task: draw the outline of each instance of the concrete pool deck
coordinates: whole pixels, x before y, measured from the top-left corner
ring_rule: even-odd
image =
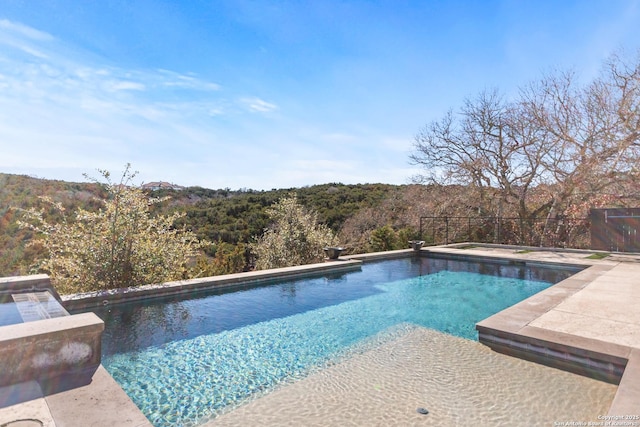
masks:
[[[78,426],[89,427],[108,427],[112,426],[133,427],[151,427],[152,425],[104,368],[100,366],[94,374],[90,383],[86,385],[61,387],[61,390],[43,390],[36,380],[0,388],[0,426],[15,427],[74,427]]]
[[[577,349],[577,357],[589,363],[593,354],[599,355],[598,363],[609,363],[613,378],[617,366],[624,370],[617,392],[609,410],[608,415],[640,415],[640,301],[640,255],[615,254],[600,260],[586,259],[593,252],[562,250],[524,250],[520,247],[466,244],[423,248],[421,252],[447,256],[510,260],[516,262],[582,265],[589,268],[556,285],[477,324],[480,334],[494,340],[496,350],[519,357],[528,358],[523,350],[526,346],[546,348],[547,356],[555,351],[557,359],[563,357],[556,347]],[[38,419],[48,426],[71,426],[80,425],[109,426],[113,425],[146,426],[151,425],[101,366],[89,385],[45,396],[31,385],[26,385],[16,394],[15,387],[0,389],[0,425],[20,419]],[[411,250],[350,257],[354,259],[368,260],[407,256]],[[370,425],[371,420],[366,413],[354,418],[351,414],[341,421],[349,425]],[[335,404],[357,407],[358,400],[367,396],[359,396],[354,389],[347,400]],[[400,377],[412,377],[411,365],[393,365]],[[394,400],[381,400],[378,405],[395,405]],[[423,419],[413,416],[410,423],[419,424]],[[360,372],[364,377],[370,371],[365,367]],[[631,425],[640,426],[640,420],[635,419]],[[545,363],[543,359],[532,357],[533,360]]]

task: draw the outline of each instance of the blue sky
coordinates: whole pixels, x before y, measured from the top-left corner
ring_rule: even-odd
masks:
[[[296,187],[331,182],[404,184],[418,171],[408,162],[414,135],[425,125],[484,89],[497,87],[508,97],[519,87],[551,70],[573,68],[585,82],[597,75],[603,60],[618,49],[634,55],[640,47],[640,0],[384,1],[320,1],[0,0],[0,172],[84,182],[83,172],[95,176],[97,167],[118,174],[129,161],[139,173],[138,182],[162,180],[190,186],[266,189]]]

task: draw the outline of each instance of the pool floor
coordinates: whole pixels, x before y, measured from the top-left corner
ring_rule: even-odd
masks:
[[[205,425],[211,427],[234,426],[324,426],[330,425],[405,426],[551,426],[569,422],[599,422],[598,416],[606,415],[617,388],[613,385],[496,353],[481,344],[425,328],[406,325],[406,332],[397,338],[292,384],[286,386],[218,417]],[[417,408],[425,408],[430,412],[425,416],[418,413]]]

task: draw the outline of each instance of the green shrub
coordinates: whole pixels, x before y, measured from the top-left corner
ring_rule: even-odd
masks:
[[[263,269],[276,268],[322,262],[324,258],[324,247],[336,245],[336,239],[332,231],[326,225],[318,223],[317,214],[312,211],[308,211],[298,203],[296,195],[282,198],[266,211],[273,223],[256,242],[251,245],[252,252],[256,255],[256,269]]]
[[[372,252],[386,251],[393,250],[398,247],[398,237],[396,233],[390,225],[386,225],[372,231],[369,241]]]
[[[176,213],[168,216],[150,215],[150,207],[163,199],[148,198],[139,188],[130,186],[135,175],[128,164],[119,183],[115,184],[111,181],[109,171],[100,171],[106,182],[107,197],[102,208],[96,212],[79,209],[69,218],[61,204],[45,198],[49,205],[62,213],[62,222],[50,223],[44,219],[42,210],[32,209],[24,211],[26,221],[21,222],[21,226],[31,229],[37,233],[38,241],[45,247],[48,257],[38,263],[39,270],[49,274],[58,291],[62,293],[70,293],[136,286],[185,278],[189,276],[189,265],[206,242],[200,242],[192,232],[174,228],[174,222],[184,215]]]
[[[213,271],[213,275],[221,275],[242,272],[247,264],[246,259],[246,248],[244,244],[240,243],[236,245],[220,241],[216,244],[215,255],[212,263]]]

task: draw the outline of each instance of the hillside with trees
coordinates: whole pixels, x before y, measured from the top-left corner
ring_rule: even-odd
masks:
[[[169,215],[180,214],[173,227],[189,229],[199,239],[214,243],[205,248],[206,258],[199,260],[202,270],[210,274],[223,274],[241,271],[250,267],[252,260],[248,245],[260,237],[271,223],[268,209],[281,199],[290,196],[296,196],[299,203],[311,212],[315,212],[318,223],[325,225],[335,234],[339,235],[346,222],[363,210],[375,210],[394,194],[408,187],[383,184],[370,184],[348,185],[334,183],[307,187],[273,190],[267,191],[219,189],[215,190],[198,187],[188,187],[183,190],[163,190],[147,191],[147,196],[162,200],[149,206],[153,215]],[[95,182],[78,183],[41,179],[27,176],[0,173],[0,277],[31,273],[35,272],[36,261],[45,256],[45,250],[34,237],[34,230],[19,227],[19,220],[24,220],[25,211],[31,209],[42,210],[43,219],[53,224],[62,222],[64,215],[81,209],[90,212],[98,212],[107,196],[107,189]],[[353,250],[363,251],[360,235]],[[369,223],[375,224],[392,218],[385,216]],[[351,246],[349,241],[339,240],[342,245]],[[62,210],[56,209],[51,203],[59,204]],[[45,202],[42,197],[49,199],[52,203]]]
[[[275,222],[269,211],[283,199],[294,197],[305,211],[313,214],[314,221],[327,227],[335,237],[335,243],[346,248],[345,254],[408,248],[407,240],[421,239],[431,243],[443,243],[436,235],[436,225],[431,224],[419,235],[420,217],[450,218],[449,241],[495,241],[492,233],[498,211],[484,211],[486,198],[494,200],[500,195],[496,188],[485,189],[484,196],[472,185],[415,184],[398,186],[381,184],[346,185],[335,183],[308,187],[266,191],[192,188],[181,190],[159,190],[147,192],[147,196],[160,200],[148,206],[152,216],[177,215],[172,228],[190,230],[199,240],[213,243],[203,247],[204,253],[196,259],[195,271],[201,276],[227,274],[255,268],[256,258],[251,246],[259,241],[266,229],[274,229]],[[59,204],[68,215],[79,210],[98,212],[107,196],[105,189],[95,183],[73,183],[40,179],[24,176],[0,174],[0,277],[38,272],[36,262],[46,257],[46,250],[30,229],[19,227],[18,220],[25,220],[25,209],[42,209],[44,219],[53,224],[63,221],[62,213],[39,198],[44,196]],[[606,200],[607,207],[627,207],[636,205],[638,189],[620,184],[618,196]],[[550,191],[544,184],[531,188],[528,195],[531,206],[543,205]],[[577,218],[585,218],[593,204],[584,203],[575,206],[571,214]],[[473,235],[466,231],[466,224],[479,218]],[[514,231],[514,239],[501,243],[531,244],[526,240],[522,242]],[[583,247],[580,242],[567,241],[567,247]],[[456,230],[453,218],[458,218],[465,224]],[[541,219],[549,211],[541,208]],[[507,216],[513,212],[503,211]]]
[[[44,215],[47,219],[54,222],[58,222],[62,220],[61,214],[43,202],[39,197],[45,196],[56,203],[60,203],[64,209],[71,210],[82,207],[88,210],[96,210],[99,206],[99,200],[105,197],[105,192],[101,187],[93,183],[76,183],[42,179],[22,175],[0,174],[0,276],[8,276],[32,272],[31,268],[36,258],[42,256],[43,250],[39,245],[26,245],[33,240],[34,231],[19,227],[18,221],[21,217],[21,211],[32,208],[45,209]]]

